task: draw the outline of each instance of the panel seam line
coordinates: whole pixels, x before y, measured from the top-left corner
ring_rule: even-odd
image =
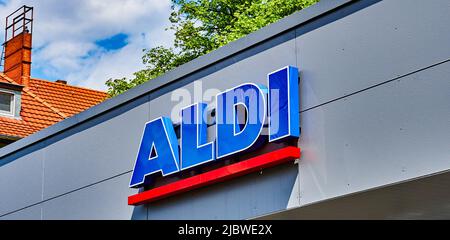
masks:
[[[44,200],[38,202],[21,208],[4,214],[0,215],[0,217],[2,217],[18,212],[37,205],[47,202],[52,200],[69,194],[93,186],[104,182],[124,175],[132,172],[132,170],[130,170],[125,172],[124,172],[105,179],[86,185],[67,192],[54,196]]]

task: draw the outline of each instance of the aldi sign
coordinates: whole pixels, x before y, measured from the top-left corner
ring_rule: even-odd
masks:
[[[207,111],[207,104],[200,102],[195,103],[182,109],[180,113],[180,131],[179,142],[171,119],[163,116],[146,123],[129,187],[141,187],[150,183],[153,175],[159,174],[167,176],[213,161],[217,161],[254,150],[269,142],[278,142],[296,138],[300,136],[298,69],[292,66],[288,66],[267,75],[267,86],[250,83],[245,83],[217,94],[215,103],[215,137],[208,136]],[[150,202],[158,199],[261,169],[269,166],[300,157],[300,150],[295,147],[287,147],[233,164],[140,193],[129,197],[129,205],[135,205]]]

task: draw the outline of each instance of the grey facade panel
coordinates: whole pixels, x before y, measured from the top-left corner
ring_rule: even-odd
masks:
[[[20,209],[36,203],[42,201],[42,175],[44,152],[41,150],[33,152],[15,161],[0,167],[0,216]]]
[[[15,212],[0,217],[0,220],[41,220],[41,205],[37,204]]]
[[[421,220],[426,219],[434,220],[438,219],[447,220],[450,218],[450,209],[448,206],[448,200],[450,196],[449,186],[450,182],[450,173],[448,171],[418,178],[411,181],[403,182],[393,185],[388,185],[352,194],[350,194],[295,208],[264,216],[260,216],[257,220],[292,219],[302,220],[327,219],[343,219],[347,220],[372,219],[390,219],[394,220],[399,219]]]
[[[354,95],[305,112],[301,114],[302,126],[302,136],[298,145],[302,147],[302,156],[299,166],[300,200],[301,205],[371,188],[450,169],[450,160],[448,119],[450,119],[450,97],[449,93],[450,81],[450,62],[448,62]]]
[[[297,50],[298,66],[301,71],[301,76],[304,81],[301,109],[304,110],[342,96],[411,72],[423,67],[446,60],[450,58],[450,31],[441,31],[447,29],[450,21],[449,4],[448,0],[425,1],[393,0],[379,2],[348,16],[333,22],[313,31],[306,33],[297,38]],[[299,34],[303,30],[299,29]]]
[[[137,190],[128,188],[129,181],[131,174],[128,173],[82,189],[77,191],[66,194],[42,203],[42,215],[44,220],[59,219],[92,219],[97,220],[120,219],[146,219],[147,215],[145,207],[133,207],[127,205],[127,199],[128,195],[136,194]]]
[[[148,204],[148,219],[245,219],[260,215],[285,209],[297,175],[297,166],[291,163],[288,163],[281,166],[245,176],[237,178],[233,180],[196,190],[180,195],[152,203]]]
[[[110,119],[66,137],[62,138],[55,142],[49,143],[45,150],[45,166],[44,183],[45,187],[43,192],[44,200],[108,178],[112,176],[132,170],[141,138],[143,127],[149,119],[149,103],[146,102]]]

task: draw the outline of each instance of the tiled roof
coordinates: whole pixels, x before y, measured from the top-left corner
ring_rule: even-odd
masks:
[[[0,136],[7,136],[17,138],[22,138],[87,109],[101,102],[107,98],[107,94],[103,92],[88,89],[84,88],[66,85],[66,84],[37,79],[31,79],[28,87],[24,87],[22,91],[20,119],[14,119],[6,117],[0,117]],[[9,78],[4,74],[0,72],[0,82],[4,82],[16,84],[13,80]]]
[[[30,90],[38,96],[43,100],[60,111],[60,112],[69,117],[80,112],[85,110],[103,101],[107,97],[106,93],[102,92],[79,87],[72,86],[61,83],[35,79],[31,79],[30,84]]]

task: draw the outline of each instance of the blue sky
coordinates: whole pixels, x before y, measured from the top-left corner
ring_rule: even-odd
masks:
[[[97,40],[95,43],[99,46],[107,50],[108,51],[116,50],[120,49],[124,47],[128,44],[127,39],[128,39],[128,35],[124,33],[119,33],[104,39]]]
[[[107,79],[112,78],[130,77],[134,72],[143,68],[141,60],[142,54],[142,49],[161,45],[168,46],[173,43],[173,32],[164,30],[171,24],[168,19],[171,11],[169,0],[51,0],[0,0],[0,22],[1,26],[0,34],[3,34],[5,17],[24,4],[34,7],[34,21],[32,67],[32,76],[53,81],[59,79],[67,80],[69,84],[102,90],[106,90],[104,83]]]

